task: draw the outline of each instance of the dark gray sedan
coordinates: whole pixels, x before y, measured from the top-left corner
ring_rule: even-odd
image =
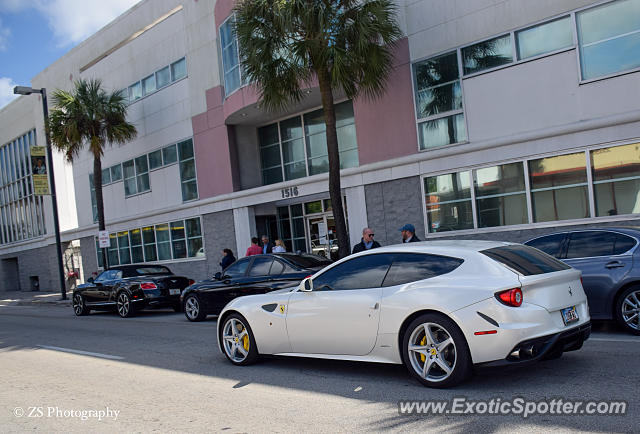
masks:
[[[525,244],[539,249],[582,271],[583,286],[588,299],[591,317],[595,319],[615,319],[631,333],[640,335],[640,250],[637,246],[640,242],[640,228],[632,227],[608,227],[606,228],[588,229],[558,232],[529,240]]]

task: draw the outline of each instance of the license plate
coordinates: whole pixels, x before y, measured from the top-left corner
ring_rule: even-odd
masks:
[[[175,295],[180,294],[180,289],[176,288],[177,289],[169,289],[169,294],[171,295]]]
[[[563,319],[565,325],[578,321],[579,319],[575,306],[572,306],[561,310],[562,315]]]

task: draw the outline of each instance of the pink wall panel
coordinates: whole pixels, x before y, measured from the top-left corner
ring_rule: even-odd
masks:
[[[359,155],[359,163],[362,165],[417,153],[418,149],[411,80],[411,70],[409,52],[408,39],[404,38],[397,43],[396,51],[395,68],[391,75],[387,85],[387,91],[382,97],[372,101],[364,98],[359,98],[353,102]]]

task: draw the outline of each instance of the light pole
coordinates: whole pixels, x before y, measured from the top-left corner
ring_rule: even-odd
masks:
[[[25,95],[29,95],[33,93],[37,93],[41,94],[43,107],[45,136],[47,153],[49,164],[48,170],[53,210],[54,225],[58,262],[61,298],[66,301],[66,288],[64,274],[63,262],[58,213],[55,183],[51,142],[47,126],[48,114],[48,109],[46,92],[46,88],[34,89],[30,87],[20,86],[14,87],[14,94]]]

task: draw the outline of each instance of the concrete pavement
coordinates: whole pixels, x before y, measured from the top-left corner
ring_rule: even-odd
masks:
[[[67,300],[62,300],[60,292],[34,291],[29,292],[25,291],[2,291],[0,294],[0,305],[12,306],[47,305],[57,305],[70,306],[71,304],[72,291],[67,291]]]

